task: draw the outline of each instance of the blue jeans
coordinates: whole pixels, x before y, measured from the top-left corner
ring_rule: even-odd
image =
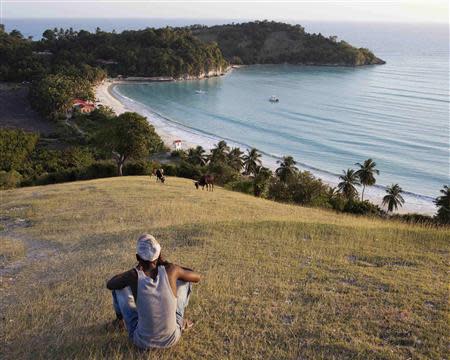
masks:
[[[113,306],[117,317],[124,320],[130,339],[132,338],[138,323],[138,316],[136,304],[130,287],[126,287],[120,290],[112,290]],[[185,309],[189,302],[189,299],[192,292],[192,283],[179,280],[177,280],[177,300],[176,319],[178,327],[181,329],[183,328],[183,321]]]

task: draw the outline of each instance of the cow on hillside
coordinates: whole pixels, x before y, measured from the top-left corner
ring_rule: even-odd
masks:
[[[194,183],[196,189],[199,189],[201,186],[203,191],[205,186],[206,186],[207,191],[213,191],[214,189],[214,176],[212,175],[203,175],[198,181]]]
[[[161,181],[159,182],[164,183],[165,181],[164,171],[161,167],[161,169],[154,169],[153,171],[153,175],[156,176],[156,182]]]

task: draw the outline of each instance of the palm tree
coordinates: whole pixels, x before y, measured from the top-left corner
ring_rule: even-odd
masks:
[[[258,166],[261,166],[262,162],[261,161],[261,155],[256,148],[253,148],[249,150],[247,148],[247,152],[248,153],[243,156],[244,164],[243,162],[244,168],[244,172],[247,176],[252,174],[256,175],[256,171]]]
[[[253,186],[254,195],[258,197],[263,193],[268,183],[268,182],[272,176],[272,171],[269,169],[265,167],[257,165],[254,171]]]
[[[211,153],[209,156],[209,160],[211,163],[215,163],[220,162],[225,163],[227,158],[227,155],[230,149],[226,142],[224,140],[220,140],[212,150],[211,148]]]
[[[363,187],[361,195],[361,199],[363,202],[364,195],[364,191],[366,186],[372,186],[376,183],[375,174],[379,175],[379,170],[375,168],[376,164],[373,160],[369,158],[369,159],[365,160],[363,164],[358,163],[354,164],[357,165],[361,168],[360,169],[356,171],[356,175],[359,179],[360,183]]]
[[[294,175],[298,172],[298,168],[294,165],[296,165],[296,161],[294,160],[292,156],[284,156],[281,161],[277,161],[277,163],[281,165],[275,170],[276,174],[282,182],[286,182]]]
[[[242,158],[243,153],[238,146],[230,150],[227,156],[229,165],[234,169],[239,172],[241,171],[243,164],[243,156]]]
[[[450,189],[448,185],[445,185],[440,191],[443,195],[440,196],[436,198],[434,202],[438,208],[437,214],[437,218],[441,223],[445,223],[450,224]]]
[[[341,193],[349,200],[354,198],[358,193],[357,188],[356,190],[355,185],[359,185],[359,179],[357,175],[356,174],[355,170],[351,169],[347,169],[347,171],[344,170],[342,175],[338,176],[342,181],[339,183],[337,187],[340,193]]]
[[[187,157],[187,161],[192,164],[194,165],[198,165],[203,166],[206,164],[206,157],[204,148],[202,146],[198,146],[195,148],[191,148],[188,150]]]
[[[387,205],[388,209],[388,212],[392,212],[402,206],[405,202],[405,201],[401,195],[403,191],[399,184],[392,184],[386,188],[386,193],[387,193],[383,198],[382,203],[383,207]]]

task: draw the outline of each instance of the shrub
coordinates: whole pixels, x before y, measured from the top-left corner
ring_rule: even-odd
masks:
[[[136,161],[130,161],[125,164],[123,171],[124,171],[124,175],[150,175],[152,172],[152,164],[149,162],[145,160],[138,160]]]
[[[193,179],[197,179],[201,177],[202,173],[200,166],[196,166],[184,161],[182,161],[177,167],[177,176],[185,178]]]
[[[92,164],[84,170],[82,174],[80,174],[80,179],[91,179],[98,178],[113,177],[117,175],[117,167],[115,163],[111,161],[104,160],[102,161],[97,161]]]
[[[177,166],[173,164],[162,164],[161,167],[164,171],[164,175],[169,176],[177,176]]]
[[[30,133],[20,130],[0,128],[0,169],[8,172],[13,169],[20,170],[25,162],[33,151],[39,138],[39,135],[34,133]]]
[[[354,199],[353,200],[349,200],[346,204],[343,211],[349,213],[361,215],[373,215],[380,216],[385,214],[385,212],[378,206],[369,202],[368,200],[362,201]]]
[[[12,170],[8,172],[1,170],[0,173],[0,189],[8,189],[17,187],[20,183],[22,179],[22,177],[20,173],[14,170]]]
[[[248,194],[253,194],[253,180],[249,179],[240,179],[242,180],[237,180],[226,184],[225,188],[235,191],[237,191]]]
[[[210,174],[214,175],[215,179],[215,182],[220,185],[223,185],[230,182],[236,181],[239,177],[240,176],[239,172],[227,164],[225,164],[221,162],[216,162],[209,165],[208,168]]]

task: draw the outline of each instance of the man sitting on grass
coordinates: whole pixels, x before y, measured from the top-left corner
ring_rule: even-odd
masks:
[[[112,291],[114,309],[117,317],[112,323],[117,327],[126,327],[130,338],[136,346],[142,349],[171,347],[179,341],[182,331],[190,328],[193,324],[188,319],[183,319],[185,308],[187,306],[192,289],[192,283],[200,281],[200,275],[192,270],[167,262],[161,257],[161,246],[152,235],[142,234],[137,241],[137,252],[136,257],[139,263],[135,268],[115,276],[107,284],[107,288]]]

